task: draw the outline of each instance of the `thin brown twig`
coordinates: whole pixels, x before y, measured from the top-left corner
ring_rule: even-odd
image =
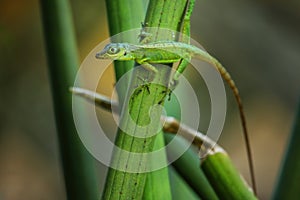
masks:
[[[196,146],[199,148],[199,155],[200,159],[204,159],[203,155],[212,154],[217,152],[221,152],[225,153],[225,150],[217,144],[211,139],[206,135],[187,126],[181,123],[173,117],[165,116],[161,116],[161,121],[163,125],[163,131],[174,134],[178,134],[187,140],[192,142]],[[118,110],[118,104],[116,101],[112,100],[106,96],[97,93],[89,90],[77,87],[71,87],[70,90],[73,94],[80,96],[93,103],[94,102],[98,106],[108,111],[113,112]]]

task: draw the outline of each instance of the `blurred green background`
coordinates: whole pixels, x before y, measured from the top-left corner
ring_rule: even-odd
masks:
[[[300,92],[300,25],[300,1],[294,0],[257,0],[253,1],[245,0],[202,1],[197,0],[192,19],[192,37],[202,44],[206,50],[217,57],[227,68],[238,85],[244,102],[254,156],[259,195],[261,199],[269,199],[271,194],[286,142],[292,127],[295,112]],[[0,13],[0,118],[0,199],[10,200],[19,199],[66,199],[60,163],[46,60],[41,21],[41,15],[38,1],[30,0],[1,0]],[[82,59],[100,42],[108,37],[106,17],[104,0],[71,0],[73,15],[80,55]],[[240,171],[249,180],[247,163],[245,151],[237,108],[232,95],[228,91],[228,113],[225,127],[220,142],[230,154]],[[114,82],[113,73],[111,69],[103,81],[107,87],[100,88],[99,92],[110,95]]]

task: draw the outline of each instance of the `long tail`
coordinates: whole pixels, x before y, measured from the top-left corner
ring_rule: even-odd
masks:
[[[233,92],[234,95],[238,105],[240,118],[241,120],[246,147],[248,160],[250,173],[253,190],[256,195],[256,183],[254,171],[254,167],[252,154],[250,142],[246,122],[246,118],[245,116],[241,98],[239,94],[239,91],[235,83],[228,72],[217,59],[216,59],[209,54],[205,52],[206,53],[201,53],[201,55],[199,55],[200,59],[206,61],[211,64],[218,70],[220,74],[223,78],[228,84]]]

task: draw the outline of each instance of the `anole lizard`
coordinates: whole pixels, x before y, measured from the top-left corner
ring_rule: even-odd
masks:
[[[96,54],[96,59],[109,59],[123,61],[129,60],[133,60],[140,64],[150,71],[158,74],[158,70],[151,64],[161,63],[159,64],[173,63],[181,60],[181,63],[178,67],[173,79],[177,81],[179,77],[183,72],[188,64],[185,63],[189,62],[192,57],[207,62],[211,64],[216,68],[223,78],[228,84],[232,90],[237,102],[239,109],[240,116],[242,123],[243,131],[246,143],[247,153],[249,160],[249,164],[251,175],[251,179],[253,187],[254,193],[256,190],[255,185],[254,170],[251,151],[246,124],[246,121],[243,109],[241,98],[238,90],[235,84],[230,75],[227,71],[221,64],[218,60],[213,57],[207,52],[192,45],[180,42],[166,41],[160,41],[156,42],[138,45],[126,43],[111,43],[107,45],[104,49]]]

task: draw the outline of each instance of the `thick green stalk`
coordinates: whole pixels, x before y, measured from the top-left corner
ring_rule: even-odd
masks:
[[[132,0],[130,2],[126,1],[122,1],[113,0],[115,1],[109,0],[111,1],[106,1],[107,6],[107,10],[109,22],[110,34],[114,35],[123,31],[135,28],[141,28],[141,23],[144,19],[145,9],[148,1]],[[166,186],[166,192],[164,192],[164,195],[168,193],[167,191],[171,189],[168,188],[169,183],[168,176],[168,172],[166,168],[153,173],[148,174],[149,180],[150,180],[148,186],[145,190],[146,194],[148,189],[153,190],[157,187],[157,184],[149,184],[159,182]],[[125,73],[133,67],[133,62],[115,62],[116,79],[119,80],[122,76]],[[119,97],[119,101],[122,102],[124,101],[124,91],[126,91],[125,85],[118,91]],[[126,39],[128,41],[136,42],[137,38],[136,34],[129,38],[117,38],[120,42],[122,39]],[[126,140],[123,134],[118,133],[119,135],[118,140],[122,141]],[[153,194],[156,199],[162,196],[159,192],[153,193]],[[114,175],[115,170],[110,170],[108,177],[108,181],[110,176]],[[110,190],[110,186],[107,182],[106,188],[104,193],[108,193],[106,191]],[[163,140],[161,138],[160,144],[163,144]],[[159,143],[157,140],[156,142],[160,147]],[[126,194],[123,195],[126,196]]]
[[[148,173],[147,176],[144,192],[143,196],[143,200],[147,200],[166,199],[172,199],[172,197],[171,184],[169,178],[169,169],[168,167],[164,167],[164,168],[154,171]],[[153,150],[157,150],[162,148],[165,146],[165,142],[163,136],[164,135],[160,132],[155,139]],[[163,157],[165,164],[167,159],[167,158],[165,154],[161,156]]]
[[[152,0],[149,5],[147,15],[145,20],[145,24],[146,24],[150,27],[155,27],[166,28],[180,32],[181,30],[184,17],[188,0],[166,1],[156,0]],[[185,166],[192,166],[188,164],[191,160],[183,158],[189,157],[187,151],[184,156],[180,159],[174,162],[177,169],[185,175],[189,173],[192,177],[193,176],[200,179],[196,180],[194,178],[193,185],[198,189],[197,193],[202,195],[207,199],[218,199],[209,184],[199,167],[199,162],[193,163],[195,167],[192,167],[193,171],[188,170]],[[160,30],[155,30],[151,29],[150,32],[146,27],[146,31],[150,33],[157,38],[151,38],[155,41],[166,40],[173,40],[176,39],[172,37],[172,33],[163,31],[165,34],[161,34]],[[165,134],[165,139],[168,138]],[[181,162],[184,160],[185,162]],[[196,186],[194,185],[199,184]]]
[[[148,4],[148,1],[134,0],[129,2],[119,1],[110,1],[106,1],[108,14],[110,33],[112,35],[131,29],[136,28],[141,28],[141,23],[144,19],[146,5]],[[158,186],[156,182],[162,183],[165,187],[166,191],[170,190],[169,187],[168,172],[166,168],[165,168],[156,172],[148,174],[148,183],[145,191],[147,194],[147,190],[155,191]],[[118,80],[128,71],[133,67],[133,61],[124,62],[120,62],[116,61],[114,66],[115,66],[116,79]],[[121,85],[122,89],[118,90],[119,97],[119,101],[122,102],[124,101],[124,93],[126,90],[125,85]],[[120,41],[124,40],[129,41],[136,42],[137,38],[136,35],[132,35],[131,38],[116,38]],[[157,199],[161,197],[168,192],[164,192],[162,196],[160,191],[153,193],[153,197]],[[155,144],[158,146],[162,146],[164,143],[162,138],[161,137],[159,141],[157,139]],[[131,12],[134,10],[136,12]]]
[[[167,85],[170,72],[169,68],[162,68],[155,76],[153,79],[159,84],[152,84],[146,87],[140,87],[142,83],[140,79],[148,80],[148,77],[153,76],[149,72],[142,69],[138,69],[131,82],[131,85],[139,88],[131,88],[135,91],[130,98],[130,105],[125,109],[129,109],[130,116],[138,125],[142,126],[149,125],[149,119],[148,113],[151,107],[156,104],[162,104],[165,97],[166,88],[160,85]],[[143,194],[146,182],[146,178],[149,173],[128,173],[112,169],[109,170],[109,171],[103,198],[107,199],[112,198],[124,199],[129,198],[142,199],[140,198],[150,199],[154,197],[150,194],[154,192],[146,190],[143,197]],[[145,22],[148,26],[152,26],[169,28],[174,30],[178,30],[185,6],[187,0],[165,0],[167,1],[158,0],[154,1],[150,1],[150,3]],[[119,131],[116,141],[116,145],[131,152],[146,153],[152,151],[154,144],[155,138],[162,140],[162,135],[147,137],[147,135],[152,134],[153,130],[152,129],[158,127],[160,123],[159,119],[162,111],[155,112],[154,126],[149,128],[145,135],[146,139],[133,137],[120,130]],[[117,162],[116,165],[120,166],[127,162],[127,166],[134,160],[129,156],[125,157],[121,154],[119,158],[122,158],[121,162]],[[130,134],[136,134],[133,130],[137,129],[128,124],[126,124],[127,118],[123,116],[121,123],[125,124],[126,130],[133,131]],[[168,37],[152,32],[156,36],[151,38],[155,40],[166,39],[173,39],[170,34]],[[162,194],[164,199],[171,199],[170,191],[165,190]],[[154,183],[150,185],[158,188],[159,184],[167,186],[166,184],[158,183],[155,181],[149,181]],[[148,160],[144,160],[142,157],[140,161],[142,166],[146,164]],[[146,187],[150,189],[154,187]]]
[[[106,0],[106,6],[109,25],[110,34],[111,36],[136,28],[140,28],[140,27],[145,15],[145,1],[137,0],[123,1],[125,0]],[[118,171],[114,169],[110,168],[108,173],[104,190],[102,198],[104,199],[121,198],[121,197],[126,198],[130,196],[142,196],[139,194],[130,194],[130,191],[126,192],[122,192],[122,187],[124,179],[123,172]],[[114,64],[116,79],[117,81],[128,71],[134,67],[134,61],[121,62],[115,61]],[[131,141],[131,138],[126,137],[122,130],[118,130],[116,141],[115,143],[119,145],[121,149],[128,149],[129,144],[128,141]],[[124,102],[127,89],[125,84],[118,89],[119,102]],[[137,36],[132,35],[131,38],[123,38],[124,36],[122,34],[118,37],[112,42],[121,42],[125,40],[127,41],[136,42]],[[124,103],[120,103],[121,107]],[[127,179],[131,179],[128,176]],[[140,182],[137,179],[136,182]]]
[[[144,6],[145,1],[137,0],[123,1],[125,0],[106,0],[106,7],[109,25],[110,35],[113,36],[128,30],[140,27],[145,15],[145,11]],[[117,196],[120,195],[121,196],[123,176],[116,176],[117,173],[120,174],[117,170],[110,168],[107,177],[102,197],[103,199],[118,198]],[[116,79],[117,81],[128,71],[134,67],[134,61],[121,62],[115,61],[114,64]],[[125,84],[118,89],[119,102],[124,102],[127,89]],[[118,130],[116,141],[115,143],[121,143],[125,140],[124,144],[127,144],[125,134],[120,130]],[[112,42],[120,42],[125,39],[128,41],[135,42],[137,36],[133,36],[130,38],[121,38],[124,36],[120,34],[120,37],[114,39],[118,40]],[[131,196],[125,193],[124,192],[122,196]],[[120,148],[125,149],[121,144]],[[121,107],[124,104],[120,103]],[[134,197],[137,194],[133,194]]]
[[[246,183],[239,173],[233,165],[232,162],[226,153],[217,151],[210,154],[202,161],[201,166],[203,171],[213,187],[215,191],[220,199],[229,200],[253,200],[258,199],[254,195],[250,187]]]
[[[290,138],[289,143],[283,163],[277,185],[274,191],[273,198],[271,198],[275,200],[284,199],[298,199],[300,195],[300,161],[299,157],[300,153],[300,101],[298,107],[298,112],[295,120],[295,124],[294,129]]]
[[[148,72],[142,69],[136,72],[133,76],[133,81],[132,85],[134,90],[133,94],[130,98],[130,103],[124,108],[129,110],[130,115],[123,116],[121,123],[124,123],[125,131],[119,130],[116,141],[116,145],[129,152],[142,153],[149,153],[153,148],[155,136],[148,137],[149,135],[154,133],[160,122],[161,111],[155,111],[152,121],[157,126],[148,126],[148,129],[143,133],[146,138],[132,137],[137,134],[137,126],[146,126],[149,124],[150,120],[148,112],[153,104],[158,104],[164,97],[163,93],[166,89],[160,85],[154,84],[149,85],[148,89],[140,86],[135,89],[134,86],[142,84],[138,78],[139,77],[145,77],[145,73],[148,76]],[[125,172],[113,169],[110,169],[108,175],[104,195],[104,199],[129,199],[127,198],[141,199],[144,191],[145,184],[147,173],[143,173],[143,169],[146,169],[148,163],[146,157],[140,157],[136,158],[129,154],[122,153],[114,155],[113,164],[118,168],[133,168],[140,169],[135,173]],[[169,72],[163,68],[155,78],[156,81],[165,80],[165,75]],[[129,123],[130,118],[136,123],[134,124]]]
[[[165,28],[179,32],[181,27],[183,17],[185,14],[185,10],[188,0],[164,0],[150,0],[148,8],[146,17],[144,23],[146,26],[144,30],[152,35],[151,39],[147,42],[165,40],[174,40],[173,35],[170,33],[168,34],[164,31],[157,29],[147,29],[147,27],[154,27]],[[148,175],[148,181],[151,176],[157,176],[156,181],[153,180],[152,185],[152,191],[147,186],[143,198],[145,199],[170,199],[172,198],[167,191],[171,189],[169,185],[163,185],[163,182],[158,179],[168,179],[167,174],[163,174],[159,171],[153,172]],[[165,146],[165,145],[162,131],[157,137],[154,149],[158,149]],[[169,75],[169,71],[164,74],[160,72],[162,77],[166,80]],[[161,195],[156,198],[153,194],[154,191]],[[171,63],[169,66],[172,67]],[[148,186],[149,184],[145,185]]]
[[[43,25],[45,37],[49,69],[53,95],[56,120],[59,142],[62,159],[64,175],[68,199],[80,200],[85,199],[92,200],[96,199],[98,195],[96,178],[93,159],[83,146],[78,136],[74,125],[72,113],[72,104],[71,93],[69,93],[69,87],[73,85],[79,63],[78,62],[78,57],[71,17],[69,5],[67,0],[40,0],[43,20]]]

